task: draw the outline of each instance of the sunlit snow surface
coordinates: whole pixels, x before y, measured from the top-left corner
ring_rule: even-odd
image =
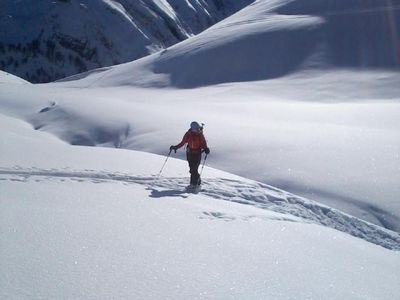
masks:
[[[399,235],[361,221],[330,208],[265,185],[209,168],[204,171],[204,190],[196,195],[184,193],[184,188],[187,182],[187,165],[183,161],[170,159],[161,178],[156,177],[164,157],[129,150],[70,146],[45,133],[32,131],[28,124],[2,115],[0,119],[2,139],[0,157],[0,229],[1,250],[0,255],[0,297],[4,299],[107,298],[132,299],[205,299],[248,298],[301,299],[308,298],[395,299],[399,294],[399,252],[383,248],[400,249]],[[363,239],[373,238],[373,243],[351,236],[361,232]],[[329,228],[336,224],[350,234]]]
[[[398,202],[400,174],[400,137],[397,131],[400,127],[399,76],[395,73],[337,71],[312,74],[302,74],[272,81],[224,85],[192,90],[170,90],[127,88],[63,88],[51,85],[42,86],[22,85],[3,85],[0,94],[2,111],[15,115],[28,121],[37,129],[49,132],[72,144],[106,146],[139,150],[161,154],[166,154],[170,145],[179,142],[191,121],[198,120],[207,123],[204,130],[213,154],[208,159],[211,166],[287,190],[340,209],[365,220],[399,232],[400,206]],[[176,156],[184,159],[184,151],[180,151]]]

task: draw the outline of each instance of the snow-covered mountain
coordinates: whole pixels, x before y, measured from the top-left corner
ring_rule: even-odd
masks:
[[[259,0],[199,34],[167,49],[131,63],[109,69],[90,78],[89,81],[102,86],[126,85],[145,86],[171,86],[189,88],[222,83],[271,79],[291,74],[297,71],[314,69],[323,70],[337,68],[349,68],[361,70],[400,70],[400,0],[382,1],[347,0],[330,1],[286,0]]]
[[[32,82],[47,82],[92,69],[130,61],[165,48],[200,32],[252,2],[252,0],[130,0],[85,0],[79,1],[71,0],[41,1],[33,0],[3,0],[0,4],[0,69],[10,72]]]
[[[365,299],[400,299],[400,205],[398,199],[400,192],[400,76],[396,69],[397,1],[386,1],[380,8],[379,1],[281,0],[259,0],[201,33],[165,50],[134,62],[77,75],[56,83],[33,84],[0,70],[0,299],[12,299]],[[211,151],[202,174],[202,190],[197,194],[186,193],[189,173],[183,149],[166,158],[170,145],[178,143],[192,120],[205,122],[204,130]],[[99,6],[123,16],[132,26],[127,1],[36,1],[33,9],[60,5],[82,9]],[[178,1],[152,1],[165,11],[178,11]],[[194,7],[222,1],[188,1]],[[136,35],[145,41],[149,34],[136,30]],[[383,31],[390,19],[390,39]],[[382,37],[382,52],[373,46]],[[365,43],[365,27],[373,44]],[[345,17],[342,24],[336,16]],[[15,6],[27,1],[14,1]],[[134,1],[138,5],[150,2]]]
[[[348,1],[266,0],[221,0],[160,0],[42,1],[24,0],[16,1],[8,0],[0,2],[0,69],[10,72],[32,82],[46,82],[89,70],[131,61],[166,48],[190,37],[217,23],[213,29],[178,46],[175,50],[151,63],[153,72],[168,75],[175,86],[187,87],[231,81],[241,81],[265,79],[284,75],[304,67],[326,67],[381,68],[398,69],[400,65],[400,0],[377,1],[353,0]],[[223,22],[218,22],[242,9],[243,10]],[[236,52],[226,50],[235,46]],[[253,58],[244,62],[243,57]]]

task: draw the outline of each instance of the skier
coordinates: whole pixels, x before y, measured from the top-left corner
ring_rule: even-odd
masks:
[[[198,170],[198,168],[201,162],[202,153],[203,149],[207,156],[210,152],[210,149],[208,148],[206,140],[203,134],[203,127],[197,122],[193,121],[190,125],[190,129],[186,132],[181,142],[174,146],[173,144],[170,148],[170,151],[174,150],[175,151],[180,148],[187,143],[186,154],[189,165],[191,175],[189,189],[196,189],[201,183],[201,179]]]

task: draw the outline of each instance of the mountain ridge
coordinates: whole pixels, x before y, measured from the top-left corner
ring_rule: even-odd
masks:
[[[400,0],[393,0],[393,10],[384,10],[368,1],[351,0],[347,1],[332,1],[328,0],[309,3],[303,0],[259,0],[196,35],[164,50],[132,62],[108,68],[105,72],[90,72],[66,79],[73,85],[84,85],[88,83],[99,86],[116,86],[127,85],[145,87],[162,87],[193,88],[228,83],[267,80],[294,74],[298,72],[318,70],[323,71],[342,69],[351,69],[361,71],[381,70],[396,71],[400,69],[400,45],[396,32],[400,32]]]
[[[196,34],[252,2],[251,0],[205,0],[201,1],[191,0],[130,0],[72,1],[68,0],[46,1],[27,0],[15,1],[8,0],[0,2],[0,69],[12,73],[33,83],[48,82],[96,68],[113,65],[134,60],[165,48]]]

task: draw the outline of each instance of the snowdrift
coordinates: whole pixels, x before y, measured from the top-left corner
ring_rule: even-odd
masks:
[[[382,2],[353,0],[349,1],[296,1],[281,0],[277,1],[259,0],[200,34],[156,54],[125,65],[114,67],[102,73],[86,74],[89,78],[83,82],[101,86],[133,85],[138,86],[173,86],[183,88],[189,88],[224,83],[269,79],[279,77],[304,69],[348,67],[362,69],[398,69],[400,65],[399,37],[400,27],[399,0],[391,1],[391,6]],[[73,77],[67,80],[78,79]]]

